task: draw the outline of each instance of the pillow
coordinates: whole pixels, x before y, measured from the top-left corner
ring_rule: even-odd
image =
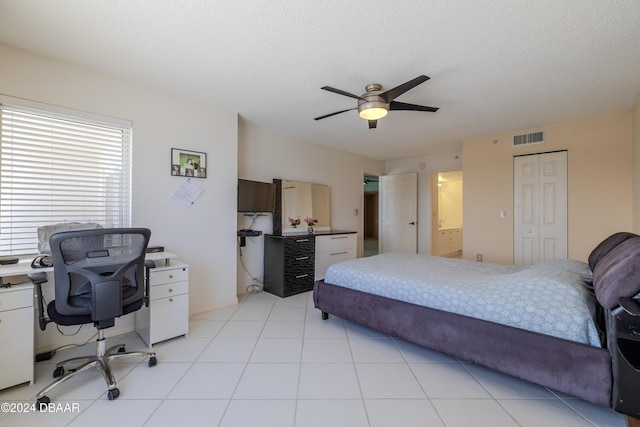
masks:
[[[51,255],[51,251],[49,243],[49,239],[51,235],[58,232],[91,229],[97,229],[102,228],[102,225],[95,223],[85,223],[71,222],[69,223],[61,223],[39,227],[37,231],[38,235],[38,250],[39,254]]]
[[[618,232],[608,237],[595,247],[591,253],[588,258],[588,263],[592,270],[594,270],[598,262],[613,249],[626,240],[632,237],[637,237],[637,235],[629,232]]]
[[[593,281],[595,294],[597,299],[602,306],[609,309],[614,309],[618,304],[619,297],[632,297],[640,291],[640,236],[632,236],[623,241],[612,249],[597,262],[594,270]]]

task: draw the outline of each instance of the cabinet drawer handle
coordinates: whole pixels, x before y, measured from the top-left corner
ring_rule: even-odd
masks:
[[[309,239],[298,239],[300,240],[296,240],[296,242],[309,242]]]
[[[343,252],[338,252],[332,253],[329,255],[337,255],[346,254],[349,252],[347,251],[341,251]]]
[[[296,261],[305,260],[309,259],[309,257],[307,256],[303,257],[298,257],[297,256]]]
[[[173,302],[173,298],[171,298],[170,297],[169,302]]]
[[[298,275],[297,274],[296,279],[305,278],[303,277],[307,277],[310,275],[308,274],[304,274],[302,275]]]
[[[173,277],[173,275],[169,275],[169,278],[172,279]]]
[[[172,293],[170,292],[173,292],[173,290],[174,289],[170,288],[169,287],[168,292]]]
[[[349,237],[350,236],[338,236],[334,237],[329,238],[331,239],[345,239]]]

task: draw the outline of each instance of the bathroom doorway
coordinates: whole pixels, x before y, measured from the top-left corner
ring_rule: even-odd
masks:
[[[431,255],[455,258],[462,258],[463,209],[463,171],[436,172],[431,175],[431,204],[432,208],[431,217]]]

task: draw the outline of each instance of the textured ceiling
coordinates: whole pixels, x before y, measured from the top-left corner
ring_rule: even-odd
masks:
[[[451,0],[283,1],[235,0],[0,0],[0,42],[206,102],[220,108],[238,112],[243,120],[278,133],[384,160],[458,150],[463,139],[630,110],[640,95],[640,0],[483,0],[469,1]],[[368,83],[377,82],[390,89],[424,73],[432,79],[399,97],[397,101],[440,107],[437,113],[392,111],[371,131],[355,110],[314,122],[313,117],[356,106],[357,100],[319,89],[327,85],[360,95]]]

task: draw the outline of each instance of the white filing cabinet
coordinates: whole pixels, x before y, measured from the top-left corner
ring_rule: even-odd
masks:
[[[150,284],[150,306],[142,308],[136,312],[136,330],[145,343],[149,346],[161,341],[188,334],[188,279],[189,265],[173,260],[170,265],[160,265],[149,270]]]
[[[2,389],[26,382],[34,382],[34,363],[33,359],[34,347],[34,312],[33,307],[34,295],[33,284],[23,284],[0,290],[0,389]]]
[[[343,261],[357,258],[357,233],[346,233],[343,234],[315,235],[315,280],[319,280],[324,279],[327,269],[333,264]]]

